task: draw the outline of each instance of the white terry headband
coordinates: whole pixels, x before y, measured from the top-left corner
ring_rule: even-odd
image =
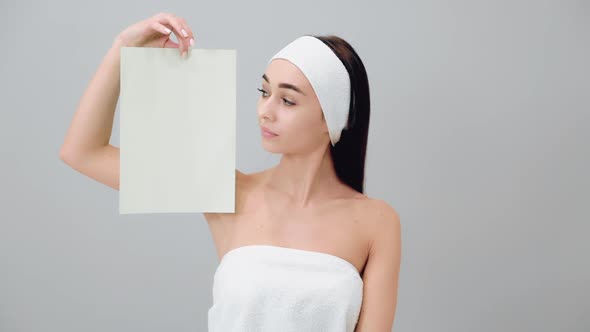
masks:
[[[270,59],[268,63],[277,58],[286,59],[298,67],[303,73],[311,84],[319,100],[328,128],[332,147],[339,141],[341,134],[347,123],[350,104],[350,79],[347,70],[341,61],[331,48],[315,37],[305,35],[296,39],[283,48]]]

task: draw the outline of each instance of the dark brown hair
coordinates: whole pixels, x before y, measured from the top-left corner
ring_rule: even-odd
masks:
[[[364,174],[370,116],[370,98],[368,77],[363,63],[353,47],[345,40],[335,35],[315,36],[309,35],[320,40],[333,50],[344,65],[350,77],[350,102],[347,128],[342,131],[340,139],[333,147],[330,143],[330,150],[337,176],[344,182],[360,193],[364,193]]]

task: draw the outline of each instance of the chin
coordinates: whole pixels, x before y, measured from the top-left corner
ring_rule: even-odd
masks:
[[[273,153],[283,153],[283,151],[278,144],[277,144],[270,142],[265,142],[263,139],[262,143],[262,147],[268,152]]]

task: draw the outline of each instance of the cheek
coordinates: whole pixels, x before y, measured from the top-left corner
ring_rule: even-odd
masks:
[[[297,135],[302,139],[306,139],[309,138],[314,139],[321,134],[322,123],[320,119],[315,117],[308,116],[304,117],[292,117],[289,128],[289,132],[293,133]]]

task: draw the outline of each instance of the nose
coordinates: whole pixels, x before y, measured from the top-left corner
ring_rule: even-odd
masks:
[[[259,122],[273,122],[275,118],[275,110],[276,106],[272,103],[272,98],[267,98],[265,99],[261,99],[258,105],[258,112]]]

